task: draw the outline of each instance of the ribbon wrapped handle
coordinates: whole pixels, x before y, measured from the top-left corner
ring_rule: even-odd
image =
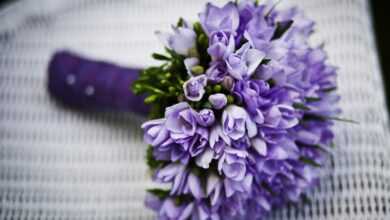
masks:
[[[49,62],[48,71],[48,89],[50,94],[57,100],[66,105],[76,109],[94,111],[134,112],[145,116],[149,110],[142,100],[146,97],[134,95],[130,88],[133,82],[137,79],[140,69],[121,67],[117,65],[102,61],[96,61],[84,58],[74,53],[67,51],[59,51],[54,54]]]

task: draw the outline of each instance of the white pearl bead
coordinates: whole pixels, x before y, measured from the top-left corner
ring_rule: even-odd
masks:
[[[73,85],[75,83],[76,79],[75,75],[73,74],[69,74],[68,76],[67,74],[66,81],[68,85]]]
[[[94,87],[89,85],[90,86],[87,86],[85,90],[85,94],[88,96],[92,96],[93,95],[95,91]]]

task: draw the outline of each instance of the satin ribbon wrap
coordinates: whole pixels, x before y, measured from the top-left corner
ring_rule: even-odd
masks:
[[[90,60],[68,51],[59,51],[53,55],[49,63],[48,72],[48,89],[50,94],[57,100],[70,107],[82,110],[98,111],[133,112],[142,115],[146,115],[149,111],[149,107],[145,105],[143,101],[145,97],[135,95],[130,88],[133,82],[137,79],[140,69],[122,67],[107,62]]]

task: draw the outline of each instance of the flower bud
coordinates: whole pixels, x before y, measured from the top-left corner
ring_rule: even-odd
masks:
[[[225,89],[230,91],[233,87],[234,86],[234,82],[233,78],[229,76],[225,76],[222,82],[222,85]]]
[[[195,66],[194,65],[191,69],[191,72],[195,75],[199,75],[204,73],[204,68],[202,66],[198,65]]]
[[[215,121],[215,117],[214,112],[210,109],[202,109],[197,115],[196,119],[198,124],[205,127],[211,126]]]
[[[223,108],[227,103],[227,96],[226,98],[225,94],[219,93],[215,93],[217,94],[210,95],[208,99],[211,104],[213,107],[213,108],[218,110]]]

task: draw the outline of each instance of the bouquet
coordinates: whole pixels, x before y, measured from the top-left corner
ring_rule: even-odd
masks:
[[[228,2],[220,8],[208,2],[204,11],[199,14],[199,22],[192,23],[183,19],[179,20],[170,33],[155,32],[165,46],[166,54],[152,54],[155,59],[162,61],[161,65],[148,68],[142,71],[132,87],[134,93],[146,95],[145,103],[150,105],[150,120],[143,124],[144,140],[149,146],[147,152],[147,163],[152,172],[152,179],[162,187],[148,190],[146,205],[155,211],[158,219],[261,219],[272,210],[290,202],[297,202],[318,182],[319,171],[329,157],[334,136],[332,130],[333,122],[340,111],[337,105],[339,97],[336,93],[336,68],[326,63],[327,57],[322,45],[312,47],[308,41],[313,32],[314,22],[306,18],[298,8],[278,10],[276,4],[253,1]]]
[[[57,52],[50,61],[48,87],[50,93],[63,103],[80,109],[98,111],[130,111],[142,114],[149,112],[150,120],[142,125],[145,142],[149,144],[146,159],[154,180],[160,187],[147,190],[146,205],[156,212],[157,219],[262,219],[271,211],[289,203],[294,203],[306,198],[308,191],[318,183],[321,170],[331,156],[334,136],[332,129],[334,120],[351,121],[338,118],[340,111],[337,105],[339,97],[336,93],[336,68],[328,64],[323,45],[311,46],[308,41],[314,29],[314,21],[308,20],[298,8],[279,9],[271,2],[261,3],[257,1],[244,0],[237,2],[229,2],[221,7],[208,3],[204,11],[199,14],[199,21],[194,23],[180,18],[170,33],[155,32],[165,47],[165,54],[152,54],[162,64],[142,70],[122,67],[106,62],[89,60],[65,51]],[[133,94],[127,90],[131,83]]]

